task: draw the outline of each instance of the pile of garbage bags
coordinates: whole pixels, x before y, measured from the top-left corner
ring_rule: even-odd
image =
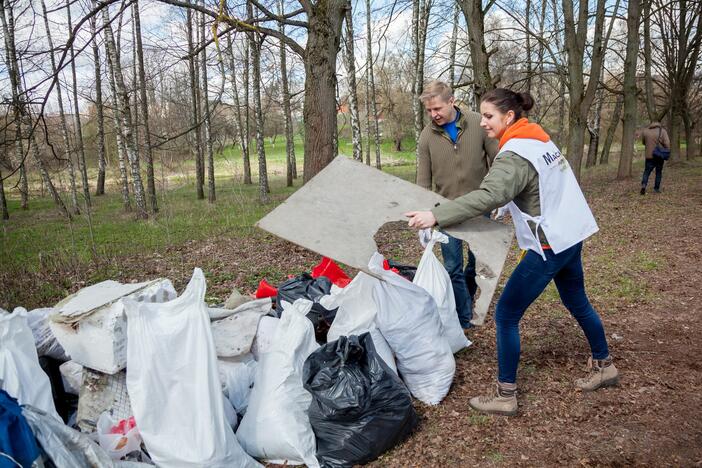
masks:
[[[186,288],[179,296],[168,279],[129,284],[107,281],[86,287],[52,307],[28,311],[18,306],[12,313],[0,310],[0,424],[0,458],[7,457],[21,467],[41,462],[48,466],[91,466],[254,467],[266,462],[314,467],[345,467],[370,462],[408,437],[419,424],[412,397],[431,405],[439,404],[451,387],[455,371],[454,353],[470,345],[458,322],[450,279],[433,252],[434,243],[447,241],[443,234],[434,232],[417,267],[395,264],[377,253],[369,260],[368,271],[351,278],[328,257],[315,267],[274,287],[263,278],[253,298],[234,292],[225,304],[211,306],[205,303],[206,283],[204,273],[196,267]]]

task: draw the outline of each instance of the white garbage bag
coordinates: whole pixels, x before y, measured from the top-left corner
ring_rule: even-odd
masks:
[[[256,360],[260,360],[261,356],[270,350],[274,341],[280,319],[275,317],[265,316],[259,320],[257,332],[251,347],[251,351]]]
[[[258,364],[250,353],[240,360],[236,361],[221,359],[217,361],[220,379],[222,383],[223,392],[237,413],[244,414],[248,406],[251,390],[253,386]]]
[[[455,298],[450,277],[444,266],[438,259],[432,250],[437,242],[448,243],[449,239],[447,235],[436,230],[431,233],[428,241],[425,246],[425,250],[419,263],[412,283],[424,288],[434,299],[437,305],[442,326],[442,334],[448,342],[453,353],[455,353],[471,344],[463,332],[456,310]]]
[[[31,405],[43,411],[61,421],[54,404],[49,378],[40,366],[33,336],[27,321],[27,310],[18,306],[11,315],[0,308],[0,388],[8,392],[10,396],[16,398],[20,405]]]
[[[355,278],[344,288],[337,293],[323,297],[320,302],[325,308],[332,310],[338,307],[336,316],[329,329],[327,336],[327,341],[335,341],[341,336],[360,335],[366,332],[370,332],[376,351],[390,368],[397,374],[395,361],[392,351],[386,340],[378,329],[376,323],[377,306],[373,298],[373,291],[379,280],[363,272],[359,272]]]
[[[209,318],[204,301],[206,286],[204,273],[197,267],[186,289],[180,297],[166,303],[149,303],[123,299],[127,320],[127,388],[136,422],[151,458],[157,465],[172,467],[252,467],[260,465],[243,451],[225,418],[222,394]]]
[[[63,348],[54,335],[49,324],[49,315],[55,313],[54,308],[41,308],[28,311],[28,323],[33,334],[38,355],[41,356],[47,356],[62,361],[66,361],[70,359]]]
[[[284,309],[270,350],[260,356],[254,386],[250,398],[248,408],[237,430],[237,436],[241,444],[248,453],[255,457],[272,463],[294,465],[305,464],[311,468],[319,466],[316,456],[316,441],[309,419],[308,410],[313,396],[303,388],[302,377],[303,365],[308,356],[320,346],[316,343],[312,322],[304,316],[310,311],[313,302],[299,298],[292,306]]]
[[[391,271],[383,269],[383,256],[377,252],[371,257],[369,268],[372,273],[383,279],[374,290],[374,298],[378,308],[376,321],[380,330],[394,352],[399,373],[414,397],[428,404],[438,404],[447,394],[452,383],[455,371],[455,361],[448,342],[441,334],[442,327],[436,303],[432,297],[422,288]]]
[[[60,365],[59,368],[62,378],[64,389],[68,393],[78,395],[82,384],[83,366],[71,360]]]

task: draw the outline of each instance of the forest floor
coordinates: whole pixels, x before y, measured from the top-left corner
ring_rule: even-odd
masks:
[[[467,406],[469,397],[494,391],[496,365],[493,321],[469,334],[474,345],[456,355],[457,370],[452,389],[441,405],[431,407],[416,403],[421,425],[411,437],[376,461],[372,466],[630,466],[702,466],[702,384],[701,341],[702,221],[702,160],[665,167],[662,193],[652,193],[652,178],[647,195],[639,195],[637,178],[614,182],[613,168],[586,172],[582,184],[601,230],[585,243],[583,257],[588,295],[603,319],[611,352],[622,377],[620,386],[584,394],[574,390],[573,381],[584,374],[589,349],[580,329],[562,305],[552,284],[528,310],[521,325],[522,357],[519,372],[519,415],[510,418],[477,414]],[[99,272],[108,268],[111,279],[125,282],[169,277],[181,291],[196,266],[203,268],[208,279],[208,300],[223,301],[234,286],[249,294],[263,277],[275,285],[288,275],[310,270],[320,256],[252,228],[244,236],[225,233],[202,240],[192,240],[140,255],[113,256],[103,262],[83,263],[67,269],[47,262],[39,273],[12,276],[0,270],[0,284],[13,290],[7,297],[24,298],[27,308],[46,304],[33,303],[32,297],[59,301],[61,288],[39,291],[52,283],[68,284],[72,292],[102,276]],[[386,227],[376,237],[381,252],[398,261],[416,264],[421,253],[414,233],[405,228]],[[503,272],[499,291],[516,263],[517,249],[513,247]]]

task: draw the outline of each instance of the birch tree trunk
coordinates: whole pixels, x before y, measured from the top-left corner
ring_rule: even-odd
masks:
[[[286,183],[289,188],[293,185],[293,162],[295,158],[294,138],[293,125],[291,111],[291,103],[290,94],[287,71],[287,59],[285,42],[279,40],[280,58],[281,90],[285,123],[286,149]],[[284,13],[284,4],[283,0],[279,0],[279,13],[282,17]],[[283,23],[279,21],[279,30],[284,36],[285,32],[285,28]]]
[[[599,164],[608,165],[610,151],[619,122],[621,118],[621,114],[623,105],[623,95],[617,95],[615,107],[612,115],[612,119],[608,128],[601,154]]]
[[[73,44],[71,44],[70,49],[72,84],[73,88],[72,98],[73,96],[73,108],[75,139],[75,147],[77,154],[78,165],[82,180],[83,195],[87,211],[91,209],[90,187],[88,180],[87,169],[82,130],[82,125],[78,103],[78,87],[75,60],[76,58]],[[66,5],[68,28],[71,32],[73,30],[71,14],[71,0],[66,0]]]
[[[195,142],[193,152],[196,168],[196,187],[197,199],[204,199],[204,185],[203,170],[202,145],[200,128],[199,97],[199,78],[196,63],[193,29],[194,20],[191,9],[187,9],[186,25],[188,40],[188,59],[190,83],[192,110],[192,122]]]
[[[201,54],[202,101],[202,107],[204,115],[204,132],[207,163],[208,193],[208,201],[213,204],[216,200],[213,150],[212,145],[210,106],[209,105],[209,94],[207,64],[207,48],[203,46]],[[201,13],[200,29],[202,44],[206,44],[205,25],[205,15]]]
[[[362,161],[363,157],[362,137],[359,113],[355,61],[353,19],[351,1],[349,0],[347,4],[345,16],[345,40],[344,55],[345,67],[348,75],[349,99],[349,105],[351,117],[353,156],[355,160]]]
[[[637,62],[639,47],[639,23],[641,10],[640,6],[641,0],[628,0],[627,15],[627,41],[624,68],[624,80],[623,84],[624,102],[624,112],[622,138],[622,145],[618,167],[617,179],[624,179],[632,176],[632,164],[634,153],[634,146],[635,132],[637,125],[637,89],[636,80]]]
[[[245,64],[243,76],[244,96],[245,116],[244,121],[245,125],[244,132],[247,143],[246,148],[243,154],[244,176],[244,184],[252,185],[250,153],[251,132],[250,129],[250,77],[252,32],[247,32],[246,37],[244,55],[244,64]],[[252,18],[252,7],[247,0],[247,19],[249,22]]]
[[[588,124],[588,130],[590,137],[587,156],[585,164],[586,168],[592,167],[597,164],[598,147],[600,138],[601,128],[601,115],[603,106],[604,94],[604,87],[599,85],[595,97],[595,107],[591,124]],[[603,66],[599,79],[601,84],[603,80],[604,68]]]
[[[260,89],[260,56],[261,40],[257,38],[251,43],[251,54],[253,70],[252,82],[252,86],[254,101],[254,108],[256,127],[256,146],[258,158],[259,178],[259,196],[260,202],[264,204],[269,202],[269,190],[266,163],[266,158],[264,145],[263,124]]]
[[[147,191],[151,213],[158,213],[158,207],[156,195],[153,156],[153,152],[151,144],[148,106],[148,102],[146,90],[146,77],[144,63],[142,37],[140,19],[139,4],[137,0],[132,4],[133,11],[134,25],[136,40],[136,50],[138,65],[139,89],[141,109],[141,113],[144,129],[144,143],[146,163],[147,183]]]
[[[370,157],[371,151],[371,107],[370,102],[371,98],[370,93],[370,86],[368,78],[368,73],[366,70],[365,89],[365,102],[366,124],[366,140],[367,144],[366,149],[365,164],[369,166],[371,165],[371,161]]]
[[[431,8],[432,0],[413,0],[412,39],[414,54],[413,110],[414,114],[415,139],[416,145],[415,154],[416,158],[414,162],[418,163],[418,153],[419,149],[418,144],[419,138],[424,126],[424,110],[419,98],[423,92],[424,74],[425,49],[428,19]]]
[[[376,92],[374,76],[374,65],[372,49],[371,6],[370,0],[366,0],[367,52],[367,76],[370,94],[369,98],[371,105],[371,111],[373,116],[376,168],[381,170],[380,145],[379,128],[376,98]]]
[[[456,56],[458,32],[459,14],[459,7],[457,1],[453,6],[452,31],[449,47],[449,64],[448,83],[452,90],[455,84],[455,76]]]
[[[24,159],[22,139],[23,133],[22,129],[26,120],[27,133],[31,147],[32,153],[45,185],[49,191],[58,209],[69,221],[72,217],[54,186],[39,154],[32,128],[31,116],[21,99],[23,93],[20,75],[20,68],[16,50],[14,30],[14,18],[10,4],[6,9],[5,0],[0,0],[0,19],[2,23],[5,48],[6,69],[10,79],[13,113],[16,129],[16,135],[15,148],[20,156],[20,161],[24,167],[23,157]],[[28,187],[23,190],[23,196],[28,194]],[[3,213],[3,219],[7,213]]]
[[[105,193],[106,162],[105,145],[104,117],[102,91],[102,81],[99,50],[97,40],[96,22],[95,15],[89,19],[94,65],[95,87],[96,91],[95,102],[97,126],[97,135],[96,133],[97,146],[98,172],[95,195],[99,196]],[[97,6],[97,0],[92,0],[92,7],[94,10]]]
[[[68,128],[63,104],[62,87],[60,81],[57,77],[56,87],[55,85],[59,115],[59,119],[64,147],[64,157],[68,164],[71,193],[71,203],[73,213],[77,215],[81,213],[78,200],[74,161],[70,141]],[[58,75],[54,54],[54,46],[48,20],[48,16],[46,6],[44,0],[41,3],[42,11],[46,33],[47,42],[49,46],[51,70],[54,75]]]
[[[116,111],[119,121],[119,130],[122,136],[131,168],[133,186],[138,218],[144,219],[148,218],[148,215],[140,171],[140,162],[134,138],[132,119],[129,110],[129,102],[121,66],[116,49],[112,30],[107,9],[106,7],[103,11],[103,22],[108,62],[113,71],[114,79],[117,93],[116,96]]]

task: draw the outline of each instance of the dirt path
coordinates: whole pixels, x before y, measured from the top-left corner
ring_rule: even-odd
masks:
[[[496,368],[493,321],[472,334],[473,347],[457,355],[457,374],[450,394],[437,408],[416,404],[421,417],[420,429],[404,443],[381,457],[373,466],[500,466],[607,465],[702,466],[702,387],[700,301],[702,219],[702,161],[666,168],[662,194],[639,195],[637,180],[614,182],[612,173],[588,174],[582,184],[602,230],[585,244],[584,259],[589,297],[603,318],[611,350],[622,375],[621,386],[586,395],[575,391],[572,380],[583,375],[588,354],[587,341],[560,302],[552,285],[528,311],[522,323],[522,358],[519,374],[519,415],[512,418],[484,416],[471,411],[466,404],[470,396],[493,391]],[[319,256],[253,229],[250,236],[243,239],[222,238],[189,243],[146,258],[112,258],[110,267],[118,272],[112,279],[124,281],[149,279],[159,275],[171,278],[179,289],[185,285],[195,265],[207,272],[209,302],[223,301],[233,286],[250,293],[263,276],[275,284],[291,274],[309,270]],[[421,254],[412,232],[387,232],[378,236],[380,250],[399,261],[416,262]],[[90,278],[100,266],[75,272],[76,290]],[[510,254],[501,283],[505,282],[516,261],[516,249]],[[45,281],[65,272],[47,272]],[[22,278],[12,287],[23,287]],[[36,281],[24,287],[40,287]]]

